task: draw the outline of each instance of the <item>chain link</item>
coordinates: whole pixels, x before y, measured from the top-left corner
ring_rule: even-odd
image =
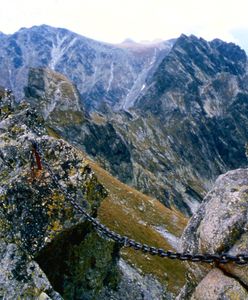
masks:
[[[86,220],[90,222],[93,226],[101,235],[105,236],[119,244],[122,247],[129,247],[149,254],[159,256],[163,258],[174,259],[184,261],[225,264],[229,262],[233,262],[239,265],[246,265],[248,262],[248,254],[239,254],[234,256],[227,253],[215,254],[195,254],[175,252],[158,248],[145,244],[143,244],[127,237],[128,236],[123,236],[111,230],[106,226],[101,223],[98,219],[93,217],[80,206],[68,193],[65,187],[60,184],[58,179],[49,165],[45,160],[45,157],[43,153],[36,142],[32,141],[32,144],[35,145],[36,150],[39,154],[42,159],[42,164],[46,167],[59,190],[65,195],[67,199],[75,209],[85,216]]]

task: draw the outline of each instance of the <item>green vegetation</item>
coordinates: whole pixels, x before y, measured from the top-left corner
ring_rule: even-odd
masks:
[[[85,118],[82,112],[78,111],[68,110],[64,111],[60,110],[55,110],[50,114],[49,118],[52,119],[52,122],[58,125],[62,126],[71,125],[71,124],[76,125],[81,125],[84,123],[85,119]]]
[[[178,211],[168,209],[157,200],[147,196],[113,178],[110,174],[101,168],[95,163],[90,160],[89,164],[95,172],[99,180],[108,191],[108,196],[102,203],[99,212],[99,217],[101,221],[111,229],[119,233],[127,236],[140,242],[148,244],[157,247],[173,250],[173,247],[156,231],[155,226],[161,226],[176,236],[180,236],[187,223],[187,219]],[[185,283],[185,274],[186,270],[183,263],[149,255],[130,249],[124,248],[121,252],[122,257],[126,259],[132,265],[139,269],[146,274],[152,274],[163,284],[167,283],[169,291],[177,293]]]

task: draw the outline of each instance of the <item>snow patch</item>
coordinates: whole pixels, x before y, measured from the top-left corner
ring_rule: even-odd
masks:
[[[65,36],[62,38],[56,36],[56,42],[54,43],[53,44],[51,52],[51,60],[49,64],[49,67],[54,70],[56,65],[61,58],[68,49],[75,43],[77,39],[76,37],[71,40],[67,45],[63,46],[64,41],[66,40],[67,36]]]
[[[196,201],[191,201],[190,199],[186,199],[184,200],[187,205],[188,205],[190,209],[193,214],[198,210],[200,203]]]
[[[114,68],[114,64],[112,61],[110,71],[110,76],[107,89],[107,92],[109,92],[114,76],[113,74]]]
[[[174,235],[164,228],[160,226],[154,226],[154,229],[164,237],[175,250],[179,251],[179,245],[180,239]]]

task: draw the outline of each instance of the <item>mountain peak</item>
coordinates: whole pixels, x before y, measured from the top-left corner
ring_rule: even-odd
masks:
[[[25,96],[33,106],[38,106],[43,115],[45,119],[48,119],[51,114],[58,114],[62,115],[63,113],[67,112],[67,117],[68,121],[74,117],[80,115],[81,118],[84,119],[84,115],[82,105],[80,102],[80,95],[76,87],[63,75],[50,69],[46,68],[30,68],[28,79],[28,85],[25,89]]]

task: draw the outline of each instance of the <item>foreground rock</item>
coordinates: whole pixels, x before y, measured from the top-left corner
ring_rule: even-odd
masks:
[[[227,276],[225,276],[221,270],[215,268],[209,272],[207,276],[199,283],[194,292],[191,298],[193,300],[198,300],[202,299],[207,300],[230,299],[247,300],[248,296],[247,290],[243,288],[241,284],[236,280]]]
[[[62,140],[57,140],[46,135],[43,119],[28,107],[22,106],[15,112],[1,118],[0,127],[0,227],[1,256],[0,298],[9,299],[32,299],[45,293],[54,299],[55,292],[52,287],[62,294],[69,294],[72,298],[75,296],[73,290],[76,283],[82,287],[78,290],[79,298],[85,297],[92,298],[101,290],[102,286],[114,285],[118,277],[117,265],[118,251],[114,243],[103,239],[97,235],[81,214],[74,210],[67,198],[71,196],[92,215],[96,216],[101,201],[108,193],[98,181],[80,153]],[[34,141],[40,148],[40,154],[31,146]],[[77,276],[78,272],[83,272],[84,276]],[[48,275],[51,285],[47,279],[43,271]],[[59,182],[60,188],[55,180],[54,175]],[[37,264],[34,260],[38,262],[42,269]],[[41,156],[41,162],[37,156]]]
[[[209,253],[214,254],[227,253],[233,255],[248,253],[248,221],[247,217],[248,211],[248,169],[239,169],[226,173],[218,178],[213,189],[209,192],[200,208],[190,221],[182,237],[182,251],[192,253]],[[189,264],[190,280],[178,299],[200,299],[204,300],[211,299],[248,299],[248,266],[240,266],[233,263],[224,264],[208,265],[202,263],[196,264]]]
[[[72,198],[91,215],[96,217],[102,200],[107,196],[107,191],[99,182],[81,153],[70,145],[61,139],[56,139],[47,135],[46,124],[41,116],[25,102],[16,108],[10,107],[0,114],[0,299],[41,299],[110,299],[123,300],[128,293],[130,299],[144,299],[144,295],[150,299],[169,299],[170,296],[159,282],[151,276],[145,276],[129,266],[126,262],[119,260],[119,246],[113,242],[99,235],[81,213],[74,209],[69,199]]]

